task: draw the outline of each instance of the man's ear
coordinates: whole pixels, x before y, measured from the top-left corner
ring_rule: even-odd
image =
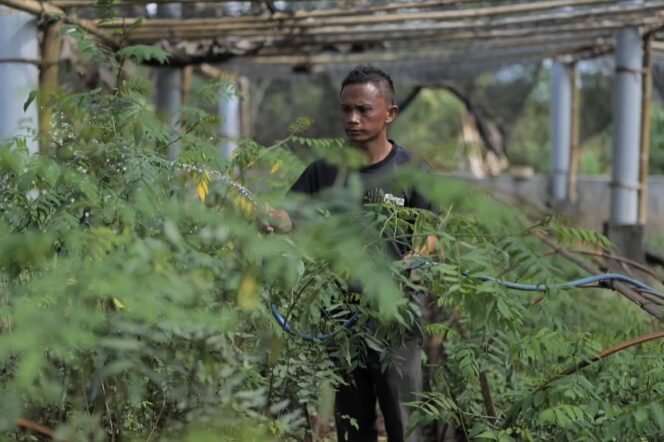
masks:
[[[387,124],[391,123],[397,118],[399,109],[397,105],[391,105],[388,109],[387,115],[386,118],[386,122]]]

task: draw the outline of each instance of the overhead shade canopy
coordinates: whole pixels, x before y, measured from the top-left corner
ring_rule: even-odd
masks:
[[[112,4],[117,13],[115,18],[96,18],[108,15],[109,6],[96,6],[91,0],[57,0],[41,3],[34,0],[0,0],[4,4],[38,14],[53,15],[64,14],[65,20],[74,23],[103,38],[108,45],[119,45],[137,43],[158,45],[171,54],[170,64],[174,66],[202,63],[227,63],[237,70],[280,74],[286,72],[343,70],[361,61],[413,70],[419,68],[431,71],[462,69],[465,64],[490,66],[555,57],[578,59],[590,58],[613,51],[613,36],[616,30],[629,26],[636,26],[658,38],[657,32],[664,27],[664,0],[556,0],[522,1],[428,0],[380,3],[365,1],[310,2],[300,1],[254,2],[179,2],[188,9],[187,18],[173,19],[156,18],[148,13],[147,0],[122,0]],[[664,43],[654,41],[655,50]]]

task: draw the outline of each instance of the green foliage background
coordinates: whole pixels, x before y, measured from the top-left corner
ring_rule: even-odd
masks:
[[[356,156],[338,140],[305,138],[302,134],[312,122],[301,118],[284,128],[284,138],[267,146],[243,139],[232,162],[217,156],[217,118],[194,106],[184,108],[177,135],[155,117],[145,81],[137,76],[108,94],[99,90],[50,98],[56,116],[47,141],[56,147],[53,156],[29,156],[18,139],[0,149],[0,431],[8,440],[27,440],[32,437],[14,425],[20,416],[56,428],[56,438],[70,440],[302,440],[309,431],[308,415],[331,416],[333,392],[343,370],[361,363],[367,348],[385,352],[419,316],[431,349],[426,358],[427,387],[411,424],[429,426],[452,425],[473,440],[656,440],[664,434],[664,365],[661,341],[625,351],[565,377],[559,374],[610,345],[650,332],[660,325],[627,301],[605,290],[548,291],[542,299],[474,279],[472,275],[497,275],[512,280],[548,284],[580,275],[557,256],[551,256],[531,231],[538,229],[569,245],[608,246],[597,233],[569,228],[556,219],[531,220],[517,210],[494,203],[487,194],[438,177],[408,171],[401,178],[405,185],[418,185],[442,210],[440,215],[380,204],[361,211],[348,202],[362,193],[351,173]],[[318,333],[338,329],[339,318],[325,316],[346,305],[340,300],[339,286],[357,280],[366,288],[357,306],[363,317],[358,327],[335,335],[330,346],[307,343],[285,334],[271,318],[267,304],[275,301],[297,328]],[[303,151],[335,162],[351,175],[349,189],[334,189],[318,202],[283,197],[284,191],[306,165],[293,153]],[[418,239],[435,234],[438,242],[437,264],[422,269],[410,280],[380,247],[385,234],[397,239],[410,227]],[[262,235],[255,224],[264,201],[296,213],[296,230],[290,235]],[[257,207],[214,174],[215,170],[252,189],[262,203]],[[480,388],[480,377],[488,379],[498,415],[488,416]],[[406,286],[429,293],[429,302],[421,307],[404,295]],[[118,56],[86,46],[91,55],[119,70]],[[199,91],[198,103],[223,91],[224,84],[205,84]],[[161,55],[136,46],[123,55],[134,60]],[[181,146],[178,161],[167,160],[166,153],[175,141]],[[440,106],[432,94],[426,106]]]

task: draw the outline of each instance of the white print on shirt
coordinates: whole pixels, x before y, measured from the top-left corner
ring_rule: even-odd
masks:
[[[394,195],[390,193],[386,193],[384,196],[384,201],[387,202],[391,202],[400,207],[403,207],[405,204],[405,199],[400,197],[394,196]]]

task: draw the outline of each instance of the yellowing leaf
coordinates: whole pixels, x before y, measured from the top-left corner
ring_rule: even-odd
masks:
[[[66,284],[70,286],[75,285],[77,284],[77,280],[73,277],[71,277],[67,279]]]
[[[205,171],[201,179],[196,188],[196,190],[197,194],[200,199],[200,200],[204,202],[209,191],[208,182],[209,184],[209,172]]]
[[[274,174],[281,168],[282,162],[283,161],[279,160],[275,162],[270,171],[271,174]]]
[[[237,303],[239,307],[247,309],[253,309],[257,304],[257,300],[258,286],[256,281],[254,277],[250,275],[244,275],[241,281],[237,296]]]
[[[245,216],[249,218],[254,215],[254,207],[252,203],[244,197],[238,195],[234,199],[235,204],[237,205]]]
[[[114,305],[118,310],[121,310],[125,308],[125,306],[121,301],[114,297],[113,298],[112,300]]]

